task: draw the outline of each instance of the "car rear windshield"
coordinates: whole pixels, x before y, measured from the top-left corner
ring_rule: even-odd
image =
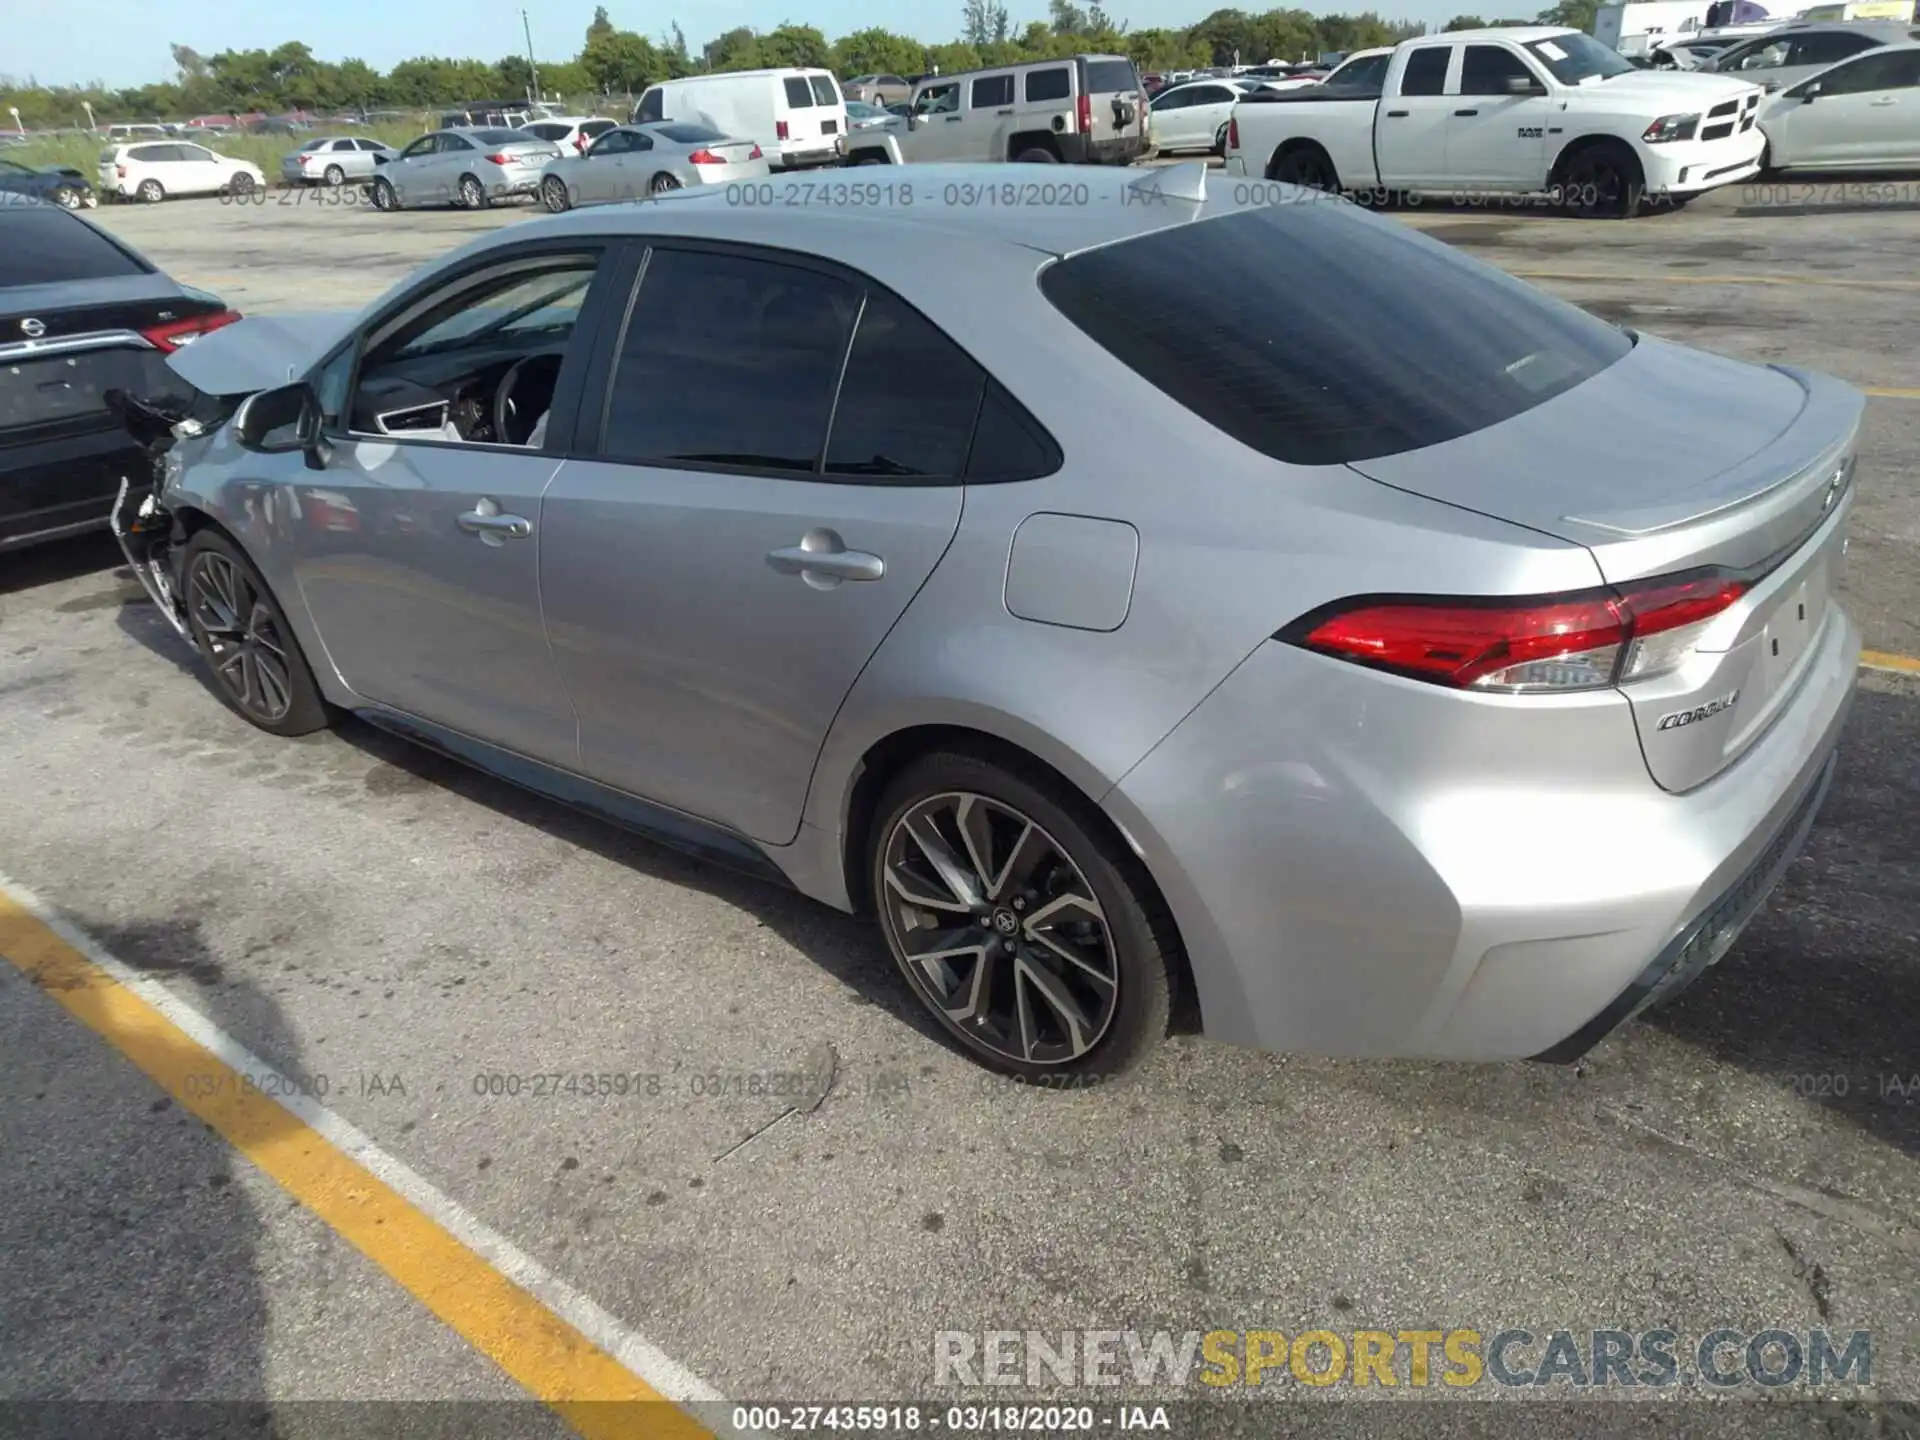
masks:
[[[840,103],[842,98],[831,75],[815,75],[809,77],[815,99],[820,105],[828,106]]]
[[[685,123],[669,123],[657,127],[655,133],[674,144],[706,144],[727,138],[720,131],[707,127]]]
[[[545,140],[555,141],[565,138],[573,129],[570,125],[546,122],[531,124],[524,127],[525,132]]]
[[[109,240],[90,224],[54,208],[22,204],[0,206],[0,288],[70,282],[151,273],[150,268]]]
[[[1158,231],[1058,261],[1042,272],[1042,292],[1071,322],[1148,382],[1216,428],[1276,460],[1299,465],[1348,464],[1442,443],[1509,419],[1583,382],[1627,354],[1633,343],[1622,331],[1442,244],[1347,205],[1322,201],[1264,206]]]
[[[805,77],[789,76],[784,79],[783,86],[788,106],[795,108],[812,108],[814,104],[813,94]]]
[[[504,129],[487,129],[471,132],[467,138],[485,145],[502,145],[528,142],[531,137],[519,131]]]
[[[319,151],[329,146],[334,142],[329,138],[324,138],[306,141],[295,153],[305,153]]]
[[[1140,85],[1136,69],[1132,61],[1122,60],[1087,61],[1088,94],[1129,93],[1139,91]]]

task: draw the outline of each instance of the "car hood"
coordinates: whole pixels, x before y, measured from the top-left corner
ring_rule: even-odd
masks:
[[[202,393],[218,395],[240,395],[284,385],[300,377],[350,330],[359,313],[340,311],[251,316],[202,337],[166,356],[168,365]]]
[[[1816,399],[1823,409],[1845,410],[1837,382],[1738,361],[1639,335],[1634,350],[1598,375],[1510,420],[1432,447],[1355,463],[1351,468],[1382,483],[1590,546],[1682,527],[1705,516],[1743,504],[1791,478],[1801,443],[1780,443]],[[1809,443],[1826,443],[1834,429],[1822,425]]]
[[[1636,71],[1580,87],[1575,92],[1584,97],[1596,97],[1616,102],[1653,105],[1676,104],[1690,107],[1714,104],[1761,87],[1730,75],[1698,71]]]

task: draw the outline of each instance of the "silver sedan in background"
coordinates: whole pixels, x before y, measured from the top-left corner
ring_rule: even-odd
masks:
[[[760,179],[771,173],[763,151],[754,141],[727,137],[717,130],[690,122],[660,121],[617,127],[598,138],[584,155],[564,157],[548,164],[538,190],[543,206],[556,213],[581,205],[628,201],[687,187]]]
[[[282,157],[280,172],[283,182],[290,185],[319,184],[336,187],[351,181],[370,179],[379,165],[393,161],[399,152],[372,138],[327,136],[308,140],[297,150]]]
[[[441,205],[480,210],[498,199],[535,193],[546,164],[563,152],[558,145],[517,130],[475,127],[440,130],[410,143],[394,160],[380,166],[370,189],[375,208],[387,211]]]
[[[1771,98],[1761,110],[1759,124],[1768,141],[1763,163],[1773,170],[1920,171],[1920,44],[1880,46],[1821,71]]]

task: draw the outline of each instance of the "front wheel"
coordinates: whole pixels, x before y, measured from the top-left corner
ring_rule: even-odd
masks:
[[[1572,214],[1585,218],[1606,219],[1626,219],[1636,217],[1645,201],[1644,177],[1638,160],[1629,148],[1612,142],[1591,145],[1571,157],[1564,167],[1561,184],[1561,201]]]
[[[203,529],[188,542],[181,565],[188,626],[223,702],[259,729],[281,736],[299,736],[326,727],[327,708],[285,616],[255,567],[232,541],[216,530]]]
[[[1057,781],[974,754],[953,751],[924,757],[895,778],[880,801],[868,859],[871,890],[884,940],[917,998],[974,1061],[992,1070],[1039,1084],[1095,1083],[1135,1067],[1168,1032],[1175,943],[1170,925],[1136,863],[1098,822],[1097,812]]]
[[[543,179],[540,190],[540,199],[547,212],[558,214],[572,207],[565,183],[558,176],[548,176]]]
[[[237,198],[249,197],[256,191],[257,183],[251,174],[243,172],[234,175],[228,183],[228,193]]]
[[[61,188],[54,191],[51,197],[58,206],[70,210],[76,210],[81,207],[82,199],[78,191],[70,188]]]
[[[374,208],[384,212],[395,212],[400,208],[397,194],[389,181],[384,178],[376,178],[372,185],[371,198]]]

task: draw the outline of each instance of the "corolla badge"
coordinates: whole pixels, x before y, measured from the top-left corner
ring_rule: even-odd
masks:
[[[46,332],[45,323],[36,317],[29,317],[19,321],[21,330],[29,339],[37,339],[43,337]]]
[[[1660,717],[1655,728],[1659,731],[1665,731],[1698,723],[1729,711],[1737,702],[1740,693],[1737,689],[1698,707],[1672,712]]]

